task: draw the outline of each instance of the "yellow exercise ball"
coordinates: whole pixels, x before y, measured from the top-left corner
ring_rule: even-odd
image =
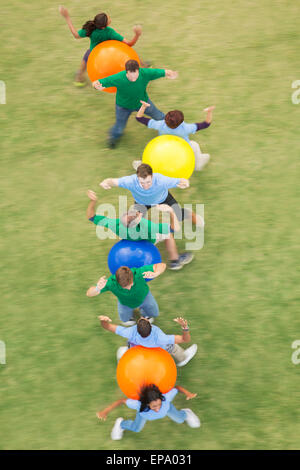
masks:
[[[161,135],[151,140],[147,145],[144,150],[142,159],[143,163],[149,164],[155,173],[159,173],[171,177],[184,178],[189,179],[193,172],[195,165],[195,158],[194,153],[190,145],[181,137],[170,135]]]

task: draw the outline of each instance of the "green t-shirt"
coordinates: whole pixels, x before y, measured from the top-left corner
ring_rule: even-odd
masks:
[[[95,29],[91,34],[89,38],[90,38],[90,50],[91,50],[100,43],[108,40],[112,40],[123,41],[124,37],[117,33],[114,29],[110,27],[107,27],[103,29]],[[80,37],[87,37],[86,34],[86,30],[81,28],[78,32],[78,33]]]
[[[136,308],[140,306],[143,302],[149,291],[148,285],[146,281],[143,277],[143,273],[147,271],[154,272],[153,265],[148,265],[138,268],[130,268],[133,273],[133,285],[130,290],[122,288],[118,283],[115,275],[111,275],[108,279],[105,287],[101,290],[101,294],[106,291],[110,291],[117,296],[121,304],[127,306],[131,308]]]
[[[126,71],[123,71],[105,78],[99,79],[99,81],[103,87],[110,87],[114,86],[117,87],[116,102],[117,105],[124,108],[133,110],[137,110],[141,107],[140,99],[147,102],[149,98],[146,91],[149,81],[157,79],[165,76],[165,70],[162,69],[139,68],[139,77],[135,82],[131,82],[126,75]]]
[[[162,234],[166,235],[170,233],[170,228],[169,224],[165,223],[155,223],[147,219],[142,218],[139,224],[134,227],[127,227],[122,223],[120,219],[116,219],[108,218],[105,216],[100,215],[96,215],[90,219],[93,222],[97,225],[103,226],[109,228],[113,232],[117,234],[121,239],[134,240],[132,241],[143,240],[147,240],[153,243],[157,242],[157,234]]]

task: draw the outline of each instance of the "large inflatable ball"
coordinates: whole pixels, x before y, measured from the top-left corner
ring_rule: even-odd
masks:
[[[161,348],[147,348],[140,346],[136,346],[129,349],[121,358],[117,367],[117,381],[120,388],[127,397],[138,400],[140,389],[145,385],[155,384],[163,394],[171,390],[175,386],[177,375],[176,365],[171,355],[165,350]]]
[[[151,140],[147,145],[144,150],[142,159],[143,163],[149,164],[152,168],[153,172],[160,173],[166,176],[180,178],[190,178],[194,170],[195,164],[195,158],[194,153],[190,145],[181,137],[170,135],[161,135]]]
[[[92,82],[99,79],[118,73],[125,69],[125,63],[129,60],[135,60],[140,63],[139,57],[133,48],[122,42],[114,40],[108,40],[97,45],[90,53],[87,64],[87,70],[89,78]],[[105,88],[104,91],[110,93],[116,93],[116,87]]]
[[[114,275],[118,268],[122,266],[126,266],[130,268],[137,267],[141,267],[147,265],[159,263],[161,262],[161,257],[160,253],[158,249],[155,245],[150,242],[146,240],[137,241],[125,240],[119,240],[111,249],[108,256],[108,266],[111,273]]]

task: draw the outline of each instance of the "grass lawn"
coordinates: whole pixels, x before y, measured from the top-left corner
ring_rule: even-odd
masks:
[[[181,394],[173,403],[179,408],[190,406],[199,416],[203,426],[198,430],[174,424],[168,419],[147,423],[141,434],[125,433],[122,441],[112,442],[109,434],[117,416],[133,417],[135,412],[124,407],[113,411],[105,423],[97,421],[95,412],[121,396],[115,380],[116,350],[125,341],[100,329],[97,316],[103,313],[118,321],[115,297],[111,293],[89,300],[84,292],[103,274],[108,275],[107,256],[113,240],[98,241],[93,226],[86,221],[87,189],[96,190],[100,201],[116,203],[124,190],[103,191],[97,184],[104,178],[132,174],[131,161],[140,157],[147,142],[157,134],[130,120],[120,146],[112,152],[106,148],[106,134],[114,119],[114,95],[72,87],[73,76],[89,41],[74,41],[58,9],[58,4],[49,0],[9,1],[1,5],[2,50],[0,58],[0,79],[6,83],[7,103],[0,106],[1,208],[0,274],[1,296],[0,340],[6,343],[7,363],[0,366],[0,449],[299,449],[299,367],[291,362],[293,340],[300,339],[298,262],[299,222],[297,165],[299,157],[299,105],[291,104],[292,82],[299,79],[299,6],[293,0],[213,1],[146,0],[102,1],[101,8],[111,14],[113,27],[130,39],[133,25],[141,22],[144,32],[134,49],[155,67],[179,70],[178,80],[157,80],[149,86],[149,96],[161,110],[183,109],[187,123],[203,120],[205,106],[216,104],[212,127],[195,135],[203,151],[211,154],[211,161],[203,172],[192,175],[190,189],[173,191],[180,202],[205,204],[205,245],[191,264],[178,272],[167,271],[150,285],[161,309],[156,324],[169,334],[180,331],[172,319],[180,314],[190,321],[192,339],[199,347],[197,356],[178,373],[178,383],[199,395],[188,404]],[[98,12],[94,1],[67,0],[65,4],[77,29]]]

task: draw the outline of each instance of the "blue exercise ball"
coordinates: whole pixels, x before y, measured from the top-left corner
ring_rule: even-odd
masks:
[[[141,267],[147,265],[159,263],[161,262],[161,256],[159,251],[157,247],[152,243],[148,241],[144,240],[137,241],[125,240],[121,240],[114,245],[111,249],[108,256],[108,266],[111,273],[114,275],[118,268],[122,266],[126,266],[130,268],[137,267]]]

